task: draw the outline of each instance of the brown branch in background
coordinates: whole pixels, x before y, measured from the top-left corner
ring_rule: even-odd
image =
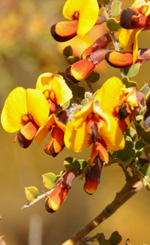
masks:
[[[119,193],[117,193],[116,196],[112,202],[96,217],[88,224],[82,229],[73,237],[62,244],[63,245],[74,245],[78,243],[82,239],[90,232],[94,229],[109,217],[121,206],[130,198],[136,193],[143,187],[143,183],[140,181],[138,176],[137,175],[133,175],[130,179],[128,179],[126,183]]]

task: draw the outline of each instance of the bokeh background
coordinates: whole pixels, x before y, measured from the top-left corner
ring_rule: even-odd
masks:
[[[125,182],[124,176],[119,166],[114,164],[114,166],[104,168],[102,173],[101,182],[97,191],[93,196],[87,195],[83,189],[83,181],[76,179],[73,183],[72,188],[65,202],[60,209],[56,213],[50,214],[45,211],[44,204],[44,199],[40,201],[33,206],[23,210],[21,208],[26,202],[24,191],[24,187],[35,185],[41,193],[46,190],[42,183],[42,174],[49,172],[59,173],[63,167],[63,159],[68,156],[73,156],[78,159],[85,158],[89,158],[89,149],[79,154],[72,153],[65,148],[55,159],[44,153],[43,148],[47,142],[48,138],[39,146],[34,141],[28,149],[23,149],[16,143],[12,143],[16,134],[10,134],[4,131],[0,124],[0,216],[2,216],[0,223],[0,236],[4,234],[4,239],[7,245],[59,245],[72,236],[103,210],[113,199],[117,191],[121,189]],[[49,0],[0,0],[0,109],[1,111],[5,100],[11,90],[18,86],[22,86],[26,88],[34,88],[37,79],[40,74],[44,72],[53,72],[64,71],[68,65],[61,52],[63,48],[68,43],[62,44],[56,43],[50,35],[50,26],[58,21],[63,19],[62,10],[65,0],[57,0],[53,1]],[[123,206],[111,217],[89,235],[93,235],[99,232],[103,232],[108,239],[112,232],[116,230],[121,234],[123,238],[121,244],[125,244],[125,239],[130,238],[132,245],[150,244],[150,234],[149,230],[150,218],[149,210],[150,208],[150,192],[143,190],[137,194]],[[85,48],[106,31],[106,25],[93,28],[95,29],[87,35],[82,43],[78,37],[73,39],[72,46],[75,53],[80,55]],[[100,81],[93,86],[98,89],[103,82],[108,78],[112,76],[120,76],[119,70],[108,66],[104,61],[98,68],[100,72]],[[149,83],[150,71],[150,63],[148,62],[142,66],[138,75],[132,79],[138,83],[139,88],[145,83]],[[148,31],[140,34],[139,41],[140,47],[149,47],[150,39],[150,35]],[[123,8],[131,5],[132,1],[123,1]]]

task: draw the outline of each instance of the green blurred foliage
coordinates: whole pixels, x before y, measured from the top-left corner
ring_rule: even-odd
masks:
[[[63,167],[64,159],[69,156],[79,159],[89,158],[89,149],[79,154],[73,153],[65,149],[55,158],[45,154],[43,148],[49,139],[49,135],[39,147],[34,141],[28,149],[23,149],[16,143],[12,143],[16,134],[9,134],[3,130],[0,125],[0,157],[1,161],[0,168],[0,214],[3,218],[0,222],[0,236],[3,235],[7,245],[34,245],[30,236],[32,232],[39,236],[39,245],[56,245],[62,243],[73,235],[100,212],[115,197],[117,190],[118,192],[126,181],[120,167],[116,165],[104,168],[102,174],[100,186],[97,191],[93,196],[89,196],[84,192],[83,187],[84,181],[76,179],[73,183],[72,188],[65,202],[57,213],[50,214],[45,211],[44,204],[44,199],[26,210],[21,210],[22,205],[26,204],[26,199],[23,187],[36,185],[40,193],[46,190],[42,182],[42,175],[48,172],[53,172],[57,175]],[[0,109],[2,109],[4,101],[11,90],[17,86],[30,87],[34,88],[38,76],[44,72],[55,72],[59,71],[63,72],[68,65],[63,56],[59,51],[57,44],[52,38],[50,34],[50,26],[63,18],[62,13],[62,7],[66,0],[49,1],[51,0],[0,0],[0,105]],[[137,245],[148,244],[150,240],[149,227],[149,214],[150,195],[148,191],[142,190],[115,213],[112,217],[107,220],[90,235],[94,235],[98,232],[103,232],[106,237],[110,237],[114,230],[118,230],[119,234],[123,237],[121,244],[124,245],[127,238],[129,237],[132,244]],[[141,67],[139,74],[134,79],[138,84],[139,89],[145,83],[149,83],[149,61]],[[108,78],[112,76],[120,76],[119,70],[109,66],[109,72],[107,70],[101,74],[100,81],[94,85],[96,90]],[[145,32],[139,38],[139,47],[149,47],[150,39],[149,33]],[[123,7],[130,6],[131,1],[123,1]],[[41,226],[42,238],[41,238],[38,230]]]

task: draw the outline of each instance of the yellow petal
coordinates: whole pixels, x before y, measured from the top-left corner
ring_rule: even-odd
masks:
[[[133,46],[133,65],[134,65],[137,59],[138,53],[138,37],[139,33],[143,30],[141,29],[137,31],[135,36],[135,40]]]
[[[94,26],[97,20],[99,12],[99,8],[97,0],[67,0],[64,6],[63,10],[63,14],[65,18],[70,19],[70,20],[75,19],[75,16],[78,15],[79,17],[79,21],[77,33],[78,35],[83,36]]]
[[[94,101],[98,99],[100,102],[100,108],[105,112],[111,114],[113,113],[114,109],[118,104],[119,103],[119,99],[118,97],[121,92],[121,91],[124,86],[122,82],[119,78],[115,77],[111,77],[113,78],[110,78],[103,84],[101,88],[97,93],[94,99]]]
[[[50,90],[51,88],[51,83],[54,76],[54,74],[50,73],[43,73],[45,74],[41,74],[38,78],[36,85],[36,89],[41,90],[42,92],[46,90]]]
[[[136,40],[136,35],[139,30],[140,29],[127,29],[129,30],[122,28],[119,35],[119,42],[122,48],[127,51],[131,51],[133,50],[133,46]]]
[[[109,115],[106,116],[109,118],[110,124],[110,129],[109,131],[107,126],[103,121],[103,125],[100,132],[100,137],[104,140],[106,144],[111,150],[116,151],[120,149],[123,149],[125,144],[124,136],[123,135],[120,128],[119,127],[117,123],[113,117]]]
[[[67,123],[64,137],[64,141],[67,148],[73,151],[78,152],[82,151],[89,147],[91,143],[91,141],[87,134],[86,129],[86,124],[84,123],[81,127],[76,130],[74,128],[74,120],[76,119],[71,120],[73,121]]]
[[[56,94],[57,105],[58,104],[63,104],[72,98],[73,94],[72,96],[72,91],[70,89],[67,85],[65,81],[62,76],[54,76],[53,81],[51,87],[51,88]]]
[[[75,129],[77,129],[82,126],[82,125],[86,120],[89,114],[91,114],[93,110],[93,103],[91,100],[90,102],[85,105],[84,105],[82,109],[76,113],[74,115],[75,120],[74,121],[74,125],[73,125]]]
[[[45,125],[48,119],[49,111],[49,106],[47,101],[45,97],[42,93],[41,91],[34,89],[27,89],[27,97],[28,113],[31,114],[35,122],[38,126],[42,126]]]
[[[5,102],[4,107],[2,111],[1,118],[1,122],[4,129],[8,132],[14,132],[19,130],[23,126],[21,122],[21,116],[25,114],[27,114],[27,104],[26,95],[26,91],[25,89],[21,87],[17,87],[10,93]]]
[[[55,114],[51,114],[48,119],[47,123],[42,127],[40,127],[35,137],[37,143],[40,144],[45,138],[50,131],[53,126],[57,126],[64,132],[65,132],[65,128],[66,126],[58,121],[57,120]]]

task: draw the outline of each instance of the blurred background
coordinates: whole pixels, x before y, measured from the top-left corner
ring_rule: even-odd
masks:
[[[125,182],[124,176],[119,166],[114,164],[114,166],[104,168],[101,177],[101,182],[97,191],[93,196],[87,195],[83,189],[84,181],[76,179],[73,183],[72,188],[65,202],[57,212],[52,214],[47,213],[44,207],[44,199],[40,201],[33,206],[23,210],[20,209],[26,202],[24,187],[35,185],[38,188],[41,194],[46,190],[42,183],[42,174],[49,172],[53,172],[58,175],[63,167],[63,159],[68,156],[73,156],[78,159],[89,158],[89,149],[79,154],[73,153],[65,148],[55,159],[44,153],[43,148],[49,139],[49,135],[39,147],[34,141],[28,149],[23,149],[16,143],[12,143],[16,134],[10,134],[4,131],[0,124],[0,216],[2,216],[0,223],[0,236],[4,234],[4,239],[7,245],[59,245],[71,237],[102,211],[113,199],[117,191],[121,189]],[[0,0],[0,110],[2,110],[4,102],[9,93],[17,86],[22,86],[25,88],[35,88],[36,81],[39,75],[45,72],[50,72],[55,73],[59,71],[63,72],[68,66],[62,54],[62,49],[70,44],[66,43],[62,44],[56,43],[51,36],[50,31],[51,25],[63,19],[62,10],[65,0],[58,0],[54,1],[46,0]],[[114,215],[107,220],[89,235],[93,235],[99,232],[103,232],[108,239],[113,231],[117,230],[123,237],[121,244],[125,244],[126,239],[130,238],[132,245],[150,244],[149,221],[150,193],[146,190],[142,190],[117,211]],[[87,46],[92,44],[96,38],[103,34],[106,30],[106,26],[103,25],[98,27],[94,27],[92,32],[88,33],[81,44],[81,39],[77,37],[73,39],[72,46],[76,55],[80,55]],[[97,69],[100,73],[100,81],[92,86],[97,90],[106,79],[112,76],[120,76],[119,70],[108,66],[104,61]],[[150,71],[150,65],[149,61],[142,66],[138,75],[132,79],[138,83],[139,89],[145,83],[149,83]],[[139,41],[139,46],[145,48],[149,47],[150,39],[150,35],[148,31],[140,34]],[[123,8],[129,6],[132,1],[124,1]]]

